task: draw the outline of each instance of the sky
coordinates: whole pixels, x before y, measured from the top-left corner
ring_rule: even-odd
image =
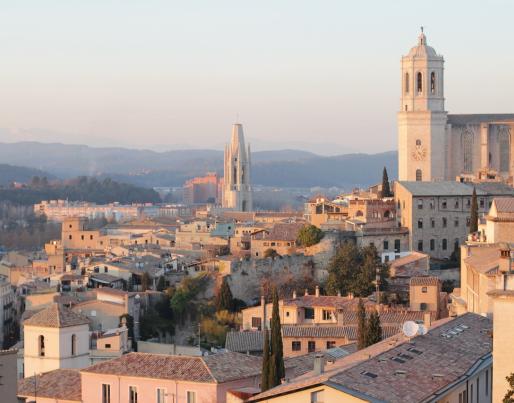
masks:
[[[514,0],[429,1],[263,0],[206,1],[142,0],[0,0],[0,142],[35,141],[166,150],[188,148],[220,148],[229,140],[231,124],[237,120],[243,123],[246,137],[254,150],[294,148],[330,155],[348,152],[380,152],[396,149],[396,113],[399,109],[400,59],[417,42],[420,26],[424,25],[428,44],[445,57],[445,85],[446,107],[450,113],[514,113],[514,23]]]

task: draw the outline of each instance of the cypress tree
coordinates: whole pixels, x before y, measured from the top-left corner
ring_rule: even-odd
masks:
[[[218,294],[216,303],[218,311],[225,310],[232,312],[234,307],[233,295],[232,294],[230,288],[226,279],[226,277],[224,277]]]
[[[267,329],[265,329],[264,332],[263,356],[262,364],[261,383],[261,393],[269,389],[269,380],[270,358],[270,350],[269,333]]]
[[[383,169],[382,188],[382,197],[391,197],[392,195],[390,188],[390,184],[389,182],[388,175],[385,165]]]
[[[278,385],[281,383],[281,379],[285,377],[285,371],[283,355],[283,344],[282,340],[280,319],[279,312],[279,301],[277,289],[274,286],[273,291],[273,303],[271,323],[271,356],[269,374],[270,372],[270,380],[269,387],[273,387]]]
[[[476,190],[474,187],[473,191],[471,204],[470,221],[469,232],[472,233],[478,231],[478,207]]]
[[[368,320],[367,326],[366,339],[366,346],[372,345],[380,341],[382,337],[382,330],[379,315],[375,309],[371,314]]]
[[[358,327],[358,335],[357,346],[358,350],[365,348],[367,346],[366,342],[367,338],[367,327],[365,307],[363,302],[361,298],[359,298],[358,309],[357,313]]]

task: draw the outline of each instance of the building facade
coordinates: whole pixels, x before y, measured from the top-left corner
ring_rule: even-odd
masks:
[[[398,114],[399,180],[406,181],[429,181],[454,180],[457,176],[466,179],[492,179],[512,181],[514,171],[513,144],[511,137],[514,130],[514,114],[486,114],[452,115],[445,112],[444,83],[444,58],[428,45],[426,36],[422,31],[418,38],[418,42],[401,61],[401,107]]]
[[[224,165],[223,207],[245,212],[252,210],[252,191],[250,179],[251,158],[250,147],[246,148],[244,138],[243,129],[241,124],[235,123],[232,129],[231,143],[225,147]]]

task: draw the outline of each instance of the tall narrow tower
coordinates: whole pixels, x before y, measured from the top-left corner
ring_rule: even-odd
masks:
[[[241,124],[235,123],[232,128],[231,143],[225,147],[224,164],[223,208],[231,208],[237,211],[252,211],[252,191],[250,183],[250,146],[245,148],[243,129]]]
[[[446,179],[446,135],[447,113],[444,109],[444,58],[436,53],[432,47],[428,46],[426,37],[422,30],[418,38],[418,43],[406,56],[402,57],[401,68],[401,109],[398,115],[398,127],[399,179],[410,181],[434,181]]]

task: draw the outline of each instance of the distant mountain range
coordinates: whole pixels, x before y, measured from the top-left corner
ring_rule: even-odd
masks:
[[[149,187],[162,186],[181,186],[187,179],[204,174],[209,171],[215,171],[221,174],[223,169],[223,152],[218,150],[184,150],[161,152],[120,148],[98,148],[81,145],[68,145],[56,143],[19,142],[17,143],[0,143],[0,163],[17,165],[19,176],[10,180],[26,181],[35,175],[53,177],[68,178],[82,175],[108,177],[118,181]],[[380,182],[383,166],[387,167],[390,179],[397,178],[397,155],[395,151],[376,154],[349,154],[327,157],[300,150],[252,151],[252,182],[257,185],[284,187],[329,187],[334,186],[347,188],[355,186],[364,186]],[[0,182],[2,177],[4,168],[0,167]],[[32,168],[31,170],[20,166]]]

